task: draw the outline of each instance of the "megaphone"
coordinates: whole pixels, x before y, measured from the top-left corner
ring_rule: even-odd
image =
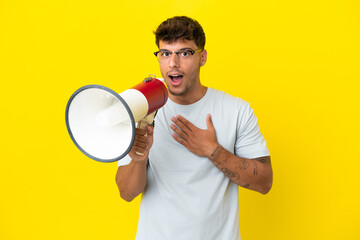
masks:
[[[136,122],[141,129],[153,123],[154,116],[157,110],[167,103],[168,95],[167,90],[162,80],[152,77],[148,77],[140,83],[133,87],[119,94],[112,90],[104,86],[98,85],[91,85],[83,86],[73,93],[68,102],[66,108],[66,124],[69,135],[77,148],[90,158],[100,162],[112,162],[117,161],[126,156],[133,146],[135,136]]]

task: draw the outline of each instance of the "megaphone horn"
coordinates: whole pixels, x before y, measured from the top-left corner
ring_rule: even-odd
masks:
[[[119,94],[104,86],[98,85],[88,85],[80,88],[72,94],[67,104],[66,111],[66,123],[68,132],[75,145],[87,156],[97,161],[104,162],[113,162],[122,159],[131,150],[135,136],[135,123],[139,121],[139,127],[143,128],[153,122],[155,112],[167,103],[168,94],[165,85],[160,79],[149,77],[133,87]]]

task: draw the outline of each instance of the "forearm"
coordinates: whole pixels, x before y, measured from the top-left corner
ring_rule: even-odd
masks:
[[[219,145],[218,145],[214,152],[213,152],[209,158],[217,168],[218,168],[231,180],[240,186],[265,194],[271,189],[272,183],[272,170],[269,156],[262,157],[253,159],[242,158],[235,155],[231,153]]]
[[[132,160],[128,165],[119,167],[116,176],[116,181],[120,194],[121,198],[129,202],[131,201],[141,193],[143,192],[146,186],[147,182],[147,167],[149,152],[153,142],[153,126],[147,126],[146,129],[141,129],[137,128],[134,142],[132,147],[129,153],[129,155]]]
[[[121,198],[129,202],[133,200],[136,197],[143,192],[146,186],[147,182],[147,162],[145,161],[140,162],[132,161],[129,165],[125,166],[119,166],[116,176],[116,181],[120,194]]]

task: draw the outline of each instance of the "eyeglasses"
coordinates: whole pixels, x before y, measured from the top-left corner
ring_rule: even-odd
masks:
[[[186,49],[181,49],[177,51],[160,50],[156,52],[154,52],[154,54],[158,59],[161,62],[166,61],[170,59],[172,54],[175,53],[180,60],[186,60],[191,58],[196,52],[200,52],[204,50],[200,49],[198,50],[194,50],[190,48],[184,48]]]

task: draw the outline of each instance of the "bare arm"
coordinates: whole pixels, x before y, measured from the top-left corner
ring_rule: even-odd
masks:
[[[218,144],[214,127],[210,115],[208,115],[206,119],[208,129],[204,130],[198,128],[182,116],[173,117],[172,120],[175,125],[171,125],[172,130],[176,133],[173,134],[174,139],[186,147],[190,151],[199,156],[208,157],[214,164],[220,170],[231,180],[240,186],[257,191],[265,195],[271,188],[272,184],[272,170],[269,156],[261,157],[262,158],[249,159],[238,157],[228,151]]]
[[[134,144],[129,154],[132,160],[129,165],[123,166],[119,166],[118,170],[116,174],[116,181],[120,194],[121,198],[129,202],[131,201],[141,193],[143,192],[146,186],[147,182],[147,164],[149,152],[153,142],[153,127],[147,126],[146,130],[142,129],[136,129],[136,134]],[[135,152],[145,154],[143,155],[139,155]],[[147,136],[145,135],[147,132]]]
[[[217,168],[218,168],[231,180],[240,186],[249,189],[257,191],[263,194],[265,194],[269,192],[272,186],[272,169],[270,161],[270,156],[266,156],[252,159],[242,158],[232,154],[228,151],[219,145],[218,145],[214,152],[210,156],[209,158]]]

